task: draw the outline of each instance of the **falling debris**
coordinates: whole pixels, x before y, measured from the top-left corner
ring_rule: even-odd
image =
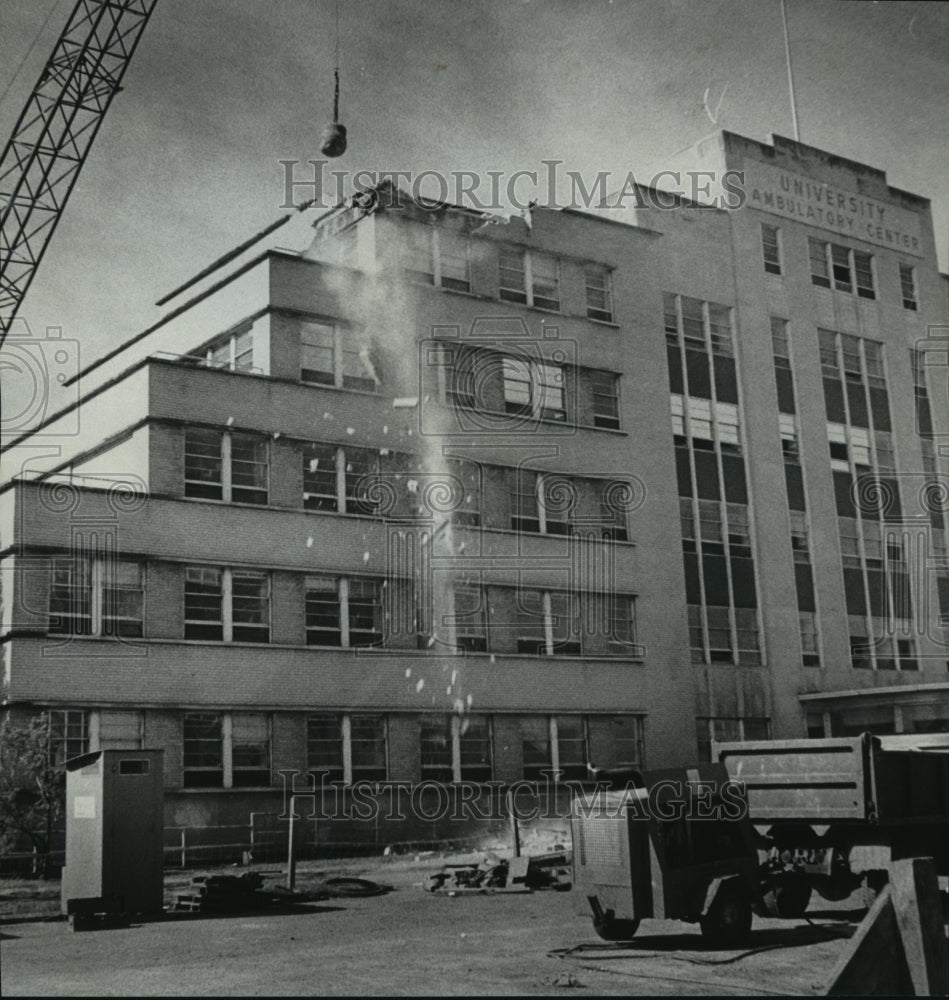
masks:
[[[364,551],[363,555],[363,559],[364,563],[368,562],[370,558],[370,552],[368,551]]]
[[[419,484],[417,480],[411,479],[406,482],[406,488],[408,492],[413,494],[417,493]]]
[[[405,669],[405,676],[406,678],[410,678],[412,674],[412,669],[413,668],[409,667]]]
[[[355,429],[352,427],[347,427],[346,430],[347,435],[352,435],[355,433]]]
[[[231,416],[227,418],[227,426],[232,426],[234,422],[234,420],[233,416]]]
[[[425,679],[420,678],[416,685],[416,691],[421,692],[425,685]]]
[[[306,545],[309,549],[313,546],[314,542],[313,536],[309,536],[306,541]]]

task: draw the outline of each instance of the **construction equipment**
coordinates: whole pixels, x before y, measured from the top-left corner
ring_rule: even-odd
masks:
[[[947,737],[935,738],[879,738],[866,733],[855,737],[713,744],[713,758],[726,767],[730,777],[745,784],[749,813],[764,859],[760,868],[763,892],[775,891],[779,916],[802,915],[814,890],[827,900],[843,900],[865,881],[874,892],[884,885],[888,863],[905,857],[933,857],[939,875],[949,875],[949,753],[944,752]]]
[[[37,270],[112,99],[121,88],[121,82],[157,0],[78,0],[23,110],[0,160],[0,345],[6,335]]]
[[[586,896],[592,911],[595,931],[606,940],[626,940],[634,936],[643,918],[677,919],[700,923],[704,938],[723,947],[742,943],[751,929],[752,911],[766,912],[758,877],[758,862],[752,826],[748,820],[740,788],[730,781],[726,769],[721,764],[705,764],[692,768],[648,772],[640,778],[633,778],[626,790],[602,792],[589,803],[580,792],[575,794],[572,818],[574,879],[575,890]]]

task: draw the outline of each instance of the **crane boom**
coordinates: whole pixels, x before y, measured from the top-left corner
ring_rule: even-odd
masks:
[[[5,337],[34,276],[103,119],[116,93],[157,0],[78,0],[16,124],[0,160],[0,344]]]

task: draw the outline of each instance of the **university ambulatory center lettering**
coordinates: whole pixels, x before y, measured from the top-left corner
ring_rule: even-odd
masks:
[[[759,163],[746,162],[744,166],[746,205],[880,246],[922,257],[919,219],[911,211],[795,173]]]

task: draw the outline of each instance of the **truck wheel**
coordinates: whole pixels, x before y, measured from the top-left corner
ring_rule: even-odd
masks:
[[[700,923],[702,934],[708,943],[723,948],[737,947],[746,943],[750,933],[752,922],[752,912],[750,899],[740,882],[734,878],[721,884],[707,912],[701,919]]]
[[[775,891],[776,908],[779,917],[786,918],[800,917],[804,915],[810,900],[812,889],[806,876],[798,875],[791,875],[779,881]]]
[[[623,919],[607,917],[599,921],[594,920],[594,928],[597,934],[601,939],[612,942],[630,941],[635,935],[640,924],[640,919]]]

